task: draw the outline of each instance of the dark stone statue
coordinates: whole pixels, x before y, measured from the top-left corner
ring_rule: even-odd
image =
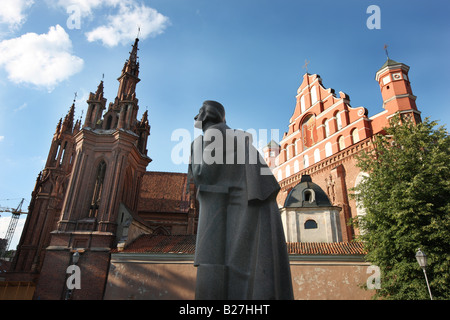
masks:
[[[234,299],[238,300],[251,299],[293,299],[293,295],[289,262],[285,239],[280,215],[276,201],[276,197],[280,189],[279,185],[257,150],[252,146],[251,135],[243,131],[230,129],[225,123],[225,110],[220,103],[206,100],[195,118],[195,127],[203,129],[203,134],[195,139],[191,146],[191,159],[189,167],[189,179],[194,182],[197,189],[197,198],[199,202],[199,216],[194,264],[197,268],[196,299]]]

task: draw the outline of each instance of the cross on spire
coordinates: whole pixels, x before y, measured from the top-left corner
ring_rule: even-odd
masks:
[[[141,29],[139,25],[138,26],[138,30],[137,37],[135,38],[139,38],[140,33],[140,29]]]
[[[73,101],[75,104],[77,96],[77,92],[74,93],[74,99]]]
[[[303,67],[305,70],[307,74],[308,71],[308,64],[311,62],[309,61],[306,59],[305,58],[305,63]]]

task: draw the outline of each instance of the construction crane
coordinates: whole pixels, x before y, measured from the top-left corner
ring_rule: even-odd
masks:
[[[21,211],[22,206],[24,201],[23,197],[17,208],[13,209],[5,207],[0,207],[0,212],[9,212],[13,215],[11,215],[11,219],[7,230],[6,237],[5,236],[6,242],[5,249],[1,252],[0,253],[0,257],[4,257],[5,253],[9,250],[9,247],[17,225],[19,218],[21,214],[25,214],[28,212],[25,212]]]

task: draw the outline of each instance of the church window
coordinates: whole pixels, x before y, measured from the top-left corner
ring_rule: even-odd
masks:
[[[305,194],[305,201],[310,202],[311,197],[311,193],[310,191],[306,191]]]
[[[112,121],[112,115],[109,115],[107,118],[106,125],[105,129],[107,130],[111,129]]]
[[[309,165],[309,160],[308,155],[304,155],[303,160],[304,168],[307,168]]]
[[[320,161],[320,151],[319,149],[315,149],[314,152],[314,163],[316,163]]]
[[[67,145],[67,140],[64,145],[64,147],[62,151],[59,163],[59,166],[61,166],[64,158],[65,152]]]
[[[330,134],[330,130],[329,121],[331,120],[326,120],[324,121],[325,127],[325,137],[328,137]]]
[[[303,146],[306,148],[310,147],[315,144],[318,140],[316,126],[316,118],[314,114],[310,114],[312,115],[307,116],[302,123],[301,130],[302,130]]]
[[[352,130],[351,134],[352,138],[352,142],[355,143],[359,142],[359,136],[358,129],[356,128]]]
[[[106,171],[106,163],[103,161],[101,161],[97,168],[95,184],[90,206],[89,217],[97,217],[99,206],[100,204],[104,180]]]
[[[338,112],[340,113],[337,113],[336,117],[337,125],[337,130],[338,130],[342,129],[343,125],[342,124],[342,112]]]
[[[294,173],[295,173],[299,172],[300,168],[299,167],[299,163],[297,159],[294,163]]]
[[[311,219],[307,220],[304,224],[304,228],[307,229],[317,229],[318,227],[317,222],[314,220]]]
[[[315,194],[313,190],[311,189],[307,189],[303,191],[303,198],[305,202],[310,202],[311,204],[314,200],[315,202]]]
[[[345,148],[344,137],[342,136],[341,135],[338,139],[339,151],[343,150]]]
[[[311,90],[311,104],[313,104],[317,102],[317,95],[316,86],[313,86]]]
[[[300,100],[301,110],[302,113],[304,113],[306,109],[305,106],[305,99],[303,95]]]
[[[61,145],[59,142],[55,155],[54,160],[57,160],[58,155]]]
[[[331,142],[327,142],[325,146],[325,156],[328,157],[332,155],[332,146]]]

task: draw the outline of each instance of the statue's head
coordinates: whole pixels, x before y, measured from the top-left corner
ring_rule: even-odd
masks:
[[[211,125],[219,123],[225,122],[225,110],[223,106],[218,102],[210,100],[206,100],[203,104],[199,111],[198,115],[194,117],[195,122],[194,127],[204,130]]]

